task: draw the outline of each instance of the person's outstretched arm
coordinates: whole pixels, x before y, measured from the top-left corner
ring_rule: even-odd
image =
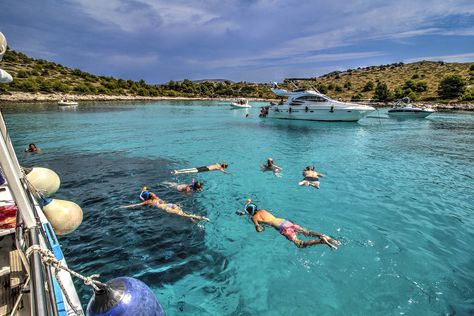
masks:
[[[224,168],[220,168],[219,171],[226,174],[234,176],[233,174],[226,171],[225,170]]]
[[[147,201],[142,202],[137,204],[127,205],[121,206],[118,208],[132,208],[140,206],[147,204]]]

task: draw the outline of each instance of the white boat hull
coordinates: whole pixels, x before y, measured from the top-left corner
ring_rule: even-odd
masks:
[[[232,102],[234,103],[230,103],[230,106],[233,108],[251,108],[251,105],[247,103],[241,104],[242,103],[238,103]]]
[[[427,111],[429,110],[419,110],[417,111],[399,111],[393,112],[389,111],[388,114],[390,117],[403,118],[425,118],[435,112],[433,110]]]
[[[302,108],[295,109],[294,107],[290,109],[286,106],[281,106],[279,107],[270,107],[267,118],[283,119],[298,120],[319,121],[338,122],[336,121],[351,122],[355,122],[361,119],[371,112],[375,110],[373,107],[338,107],[334,108],[328,107],[314,107]]]
[[[78,102],[69,102],[59,101],[58,104],[60,106],[77,106],[78,104]]]

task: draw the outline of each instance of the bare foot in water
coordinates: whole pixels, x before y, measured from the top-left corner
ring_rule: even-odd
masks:
[[[342,245],[340,244],[342,243],[337,240],[331,238],[331,237],[324,235],[320,237],[320,240],[322,243],[327,245],[333,249],[337,250],[337,246]]]

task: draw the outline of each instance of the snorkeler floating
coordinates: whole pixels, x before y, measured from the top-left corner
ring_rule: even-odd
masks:
[[[173,214],[192,219],[190,220],[194,220],[211,221],[207,218],[199,215],[185,212],[177,205],[172,203],[167,203],[158,197],[157,197],[155,193],[151,192],[145,187],[143,188],[147,190],[142,190],[142,193],[140,194],[140,198],[145,200],[143,202],[136,204],[128,205],[124,206],[120,206],[120,208],[132,208],[140,206],[147,205],[161,209],[168,213]]]
[[[177,189],[180,192],[190,193],[199,192],[202,190],[203,184],[202,182],[197,181],[193,178],[191,184],[180,184],[173,182],[163,182],[163,184],[168,186],[169,187]]]
[[[269,170],[273,171],[274,175],[277,176],[282,176],[278,173],[283,170],[282,168],[274,164],[274,162],[272,158],[270,156],[267,160],[266,164],[261,165],[262,172],[263,171],[269,171]]]
[[[248,199],[244,207],[245,211],[237,211],[236,213],[241,216],[246,215],[251,216],[251,220],[255,225],[256,231],[259,232],[265,231],[263,225],[267,225],[275,228],[282,235],[294,243],[297,247],[302,248],[319,244],[325,244],[333,249],[337,249],[337,246],[341,244],[340,242],[326,235],[306,229],[283,218],[277,218],[267,211],[263,209],[258,209],[258,207]],[[316,237],[320,240],[300,240],[297,235],[301,233],[306,236]]]
[[[41,151],[34,143],[32,143],[30,144],[29,145],[27,149],[25,149],[25,152],[30,153],[39,153]]]
[[[319,176],[320,177],[324,177],[324,174],[320,173],[316,171],[314,166],[308,166],[304,169],[303,173],[304,179],[298,183],[301,186],[312,186],[318,189],[320,188]]]
[[[232,175],[224,170],[229,166],[227,163],[217,163],[212,165],[195,168],[184,169],[176,170],[171,171],[172,174],[182,174],[195,173],[211,171],[217,170],[222,172],[226,174]]]

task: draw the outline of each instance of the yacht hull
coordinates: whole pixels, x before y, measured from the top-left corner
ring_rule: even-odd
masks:
[[[73,102],[63,101],[59,101],[57,104],[60,106],[77,106],[78,104],[78,102]]]
[[[247,104],[242,104],[232,103],[229,105],[233,108],[251,108],[251,105]]]
[[[328,108],[315,109],[317,108],[301,109],[291,109],[280,107],[282,108],[270,108],[267,115],[264,117],[278,119],[301,120],[315,121],[338,122],[355,122],[361,119],[374,110],[372,107],[360,108],[348,108],[342,109],[338,108],[334,109]]]
[[[425,118],[435,112],[433,111],[426,111],[420,110],[422,111],[389,111],[388,114],[390,117],[401,118]]]

